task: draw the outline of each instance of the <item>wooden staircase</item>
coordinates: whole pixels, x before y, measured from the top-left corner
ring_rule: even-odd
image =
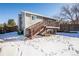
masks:
[[[46,26],[44,26],[43,22],[39,22],[35,24],[26,29],[26,31],[29,33],[25,36],[31,39],[38,34],[43,32],[44,30],[45,32]]]

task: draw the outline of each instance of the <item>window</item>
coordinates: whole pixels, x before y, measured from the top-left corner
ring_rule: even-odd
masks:
[[[35,20],[37,17],[38,16],[32,16],[32,20]]]
[[[42,17],[38,16],[37,17],[38,19],[42,19]]]

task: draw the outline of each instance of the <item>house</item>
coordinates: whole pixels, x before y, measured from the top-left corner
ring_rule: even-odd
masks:
[[[19,29],[24,32],[24,36],[31,37],[31,38],[36,35],[40,33],[45,33],[43,32],[47,31],[51,29],[54,33],[58,28],[59,30],[59,25],[56,21],[56,20],[50,17],[38,14],[26,11],[22,11],[19,15]]]

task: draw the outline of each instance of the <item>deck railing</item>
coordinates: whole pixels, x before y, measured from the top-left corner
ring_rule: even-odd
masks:
[[[44,24],[48,26],[59,27],[60,25],[58,22],[51,20],[52,21],[48,20],[45,21],[44,19]]]
[[[28,30],[28,34],[26,36],[29,38],[31,38],[35,35],[40,33],[41,31],[42,29],[42,31],[45,30],[45,26],[44,26],[43,22],[39,22],[35,24],[26,29],[27,32]]]

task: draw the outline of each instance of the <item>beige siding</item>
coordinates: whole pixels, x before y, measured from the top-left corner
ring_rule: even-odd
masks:
[[[28,28],[30,26],[31,22],[31,15],[27,14],[27,16],[25,13],[25,20],[24,18],[25,22],[25,28]]]
[[[43,20],[42,16],[41,18],[37,18],[34,20],[32,20],[32,16],[36,16],[34,15],[26,14],[25,24],[25,28],[29,28],[28,27],[33,25],[34,24],[39,23],[37,22],[43,21]]]
[[[24,35],[26,35],[27,31],[26,33],[26,28],[27,28],[41,21],[43,21],[43,18],[42,17],[38,18],[37,18],[34,20],[32,20],[32,16],[36,16],[34,15],[33,15],[22,12],[21,15],[22,13],[22,28],[24,31]]]

